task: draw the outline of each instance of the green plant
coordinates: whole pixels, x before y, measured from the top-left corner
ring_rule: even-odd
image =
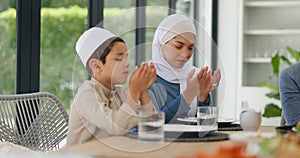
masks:
[[[288,52],[292,58],[293,59],[290,59],[283,55],[281,55],[277,52],[275,56],[272,57],[271,62],[272,67],[273,71],[273,76],[274,78],[277,82],[274,84],[267,82],[261,82],[260,85],[269,89],[271,91],[265,95],[269,98],[271,98],[276,100],[280,100],[280,93],[278,85],[278,79],[280,71],[281,62],[285,63],[287,66],[291,65],[296,62],[300,62],[300,52],[296,50],[291,48],[292,47],[287,47],[287,50]],[[282,109],[277,104],[273,103],[270,103],[265,106],[263,117],[274,117],[281,116]]]

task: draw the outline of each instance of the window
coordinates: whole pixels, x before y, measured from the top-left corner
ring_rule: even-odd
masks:
[[[134,69],[135,63],[135,48],[134,50],[135,44],[135,10],[136,0],[128,0],[124,1],[116,0],[105,0],[104,3],[104,16],[103,27],[111,32],[117,36],[121,37],[126,43],[126,44],[128,48],[128,57],[131,64],[130,67],[130,71]]]
[[[146,44],[145,42],[146,48],[146,52],[145,50],[146,56],[146,61],[150,61],[152,58],[152,44],[156,28],[163,19],[168,16],[168,1],[161,1],[156,0],[152,1],[147,1],[146,14]]]
[[[86,71],[76,54],[75,45],[78,38],[87,28],[88,24],[87,16],[88,16],[87,0],[62,1],[52,0],[42,0],[41,19],[41,44],[40,77],[40,91],[46,91],[54,94],[59,97],[66,109],[69,109],[72,100],[78,88],[87,77]],[[129,51],[129,59],[131,63],[130,71],[136,65],[141,64],[135,62],[140,55],[136,56],[136,0],[128,0],[124,1],[114,0],[104,0],[104,16],[103,27],[107,29],[125,40]],[[169,1],[153,0],[147,0],[145,10],[145,27],[145,52],[137,52],[140,53],[147,53],[142,55],[146,61],[151,60],[152,53],[151,51],[154,32],[161,20],[168,16]],[[6,56],[0,60],[6,60],[6,62],[11,62],[11,66],[5,66],[4,69],[9,69],[8,74],[0,75],[5,77],[12,74],[10,78],[5,78],[9,83],[0,83],[6,86],[10,85],[14,87],[15,60],[15,45],[15,26],[15,20],[12,20],[8,27],[0,26],[1,30],[10,28],[10,31],[1,31],[7,33],[12,32],[11,38],[5,38],[4,43],[2,39],[0,42],[0,49],[2,52],[4,48],[12,52],[10,56]],[[176,0],[177,12],[183,13],[194,17],[194,7],[196,0]],[[201,18],[206,18],[206,12],[200,11],[199,15],[201,24],[207,22]],[[201,7],[207,7],[207,5],[203,5],[204,1],[199,1]],[[4,89],[10,89],[10,93],[14,88],[5,87]],[[7,35],[1,34],[0,37],[3,38]],[[0,24],[3,23],[2,18]],[[2,11],[0,15],[3,16]]]
[[[15,90],[15,81],[16,71],[15,73],[16,67],[16,15],[16,11],[14,7],[15,7],[16,1],[14,0],[2,0],[0,3],[0,53],[1,57],[0,58],[0,70],[1,68],[0,75],[0,94],[13,94]]]
[[[87,75],[84,66],[81,64],[75,64],[78,60],[75,49],[75,45],[77,40],[83,31],[87,29],[87,0],[63,1],[50,1],[42,0],[41,17],[41,56],[40,67],[40,91],[46,91],[55,94],[62,102],[65,108],[69,109],[72,100],[78,88],[76,83],[80,83],[79,81],[85,79]]]

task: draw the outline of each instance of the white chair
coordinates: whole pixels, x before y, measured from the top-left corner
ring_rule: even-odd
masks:
[[[37,93],[22,94],[8,95],[0,95],[0,141],[5,142],[11,142],[28,148],[32,150],[44,151],[53,150],[57,150],[61,141],[66,138],[67,134],[68,126],[68,115],[61,103],[57,97],[50,93],[44,92],[39,92]]]

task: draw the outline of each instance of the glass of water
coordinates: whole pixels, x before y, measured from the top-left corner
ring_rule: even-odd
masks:
[[[138,133],[138,138],[139,142],[146,143],[163,143],[164,141],[164,133],[163,126],[165,122],[165,113],[163,112],[159,112],[150,114],[142,112],[139,113]]]
[[[200,106],[202,107],[197,107],[197,125],[201,127],[201,131],[204,131],[199,133],[199,137],[201,137],[207,134],[208,132],[213,131],[217,131],[218,127],[218,108],[214,106]]]

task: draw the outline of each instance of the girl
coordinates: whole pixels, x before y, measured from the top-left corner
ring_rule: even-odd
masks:
[[[177,14],[173,14],[164,19],[159,25],[155,33],[152,48],[153,53],[152,55],[152,59],[156,66],[157,78],[154,85],[151,86],[149,91],[152,100],[157,109],[165,112],[166,122],[175,121],[177,117],[195,116],[196,110],[196,106],[208,106],[211,101],[208,94],[218,86],[220,79],[220,71],[218,68],[214,73],[214,78],[211,74],[211,70],[206,67],[202,68],[199,73],[195,73],[195,68],[191,66],[188,62],[193,55],[195,39],[196,39],[196,32],[194,24],[190,19],[183,15]]]

